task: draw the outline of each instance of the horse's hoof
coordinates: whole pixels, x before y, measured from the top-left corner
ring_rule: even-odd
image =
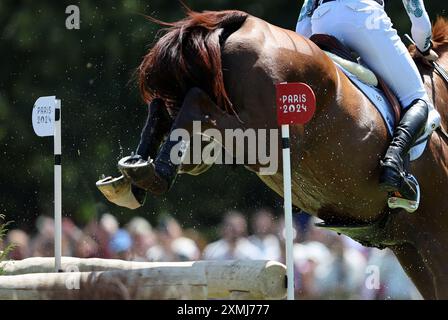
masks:
[[[139,180],[143,176],[148,175],[148,170],[151,170],[150,166],[152,165],[152,158],[147,161],[142,158],[138,155],[132,155],[127,157],[122,158],[118,163],[118,168],[123,175],[132,180]]]
[[[132,181],[132,184],[140,188],[155,194],[159,195],[164,193],[168,190],[168,186],[167,182],[158,176],[156,172],[154,164],[152,158],[146,161],[141,158],[134,156],[130,156],[122,159],[118,162],[118,168],[122,174]]]
[[[123,176],[116,178],[108,177],[104,177],[96,182],[96,186],[107,199],[111,202],[117,205],[131,209],[136,209],[142,206],[145,200],[146,194],[144,190],[136,188],[135,186],[131,185],[131,181]]]

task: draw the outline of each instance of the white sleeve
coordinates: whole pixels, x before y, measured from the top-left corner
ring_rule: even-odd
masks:
[[[419,50],[423,52],[427,51],[430,48],[432,36],[432,26],[431,21],[425,7],[423,0],[402,0],[408,14],[412,23],[412,34],[413,38],[416,43]]]
[[[314,5],[315,0],[305,0],[301,10],[300,13],[296,27],[296,32],[307,38],[311,37],[312,34],[311,15],[313,11]]]

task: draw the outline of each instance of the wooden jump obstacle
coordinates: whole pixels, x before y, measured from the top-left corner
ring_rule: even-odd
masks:
[[[19,261],[8,261],[0,263],[0,267],[4,272],[0,279],[0,299],[27,299],[31,300],[50,299],[102,299],[106,298],[119,299],[191,299],[195,300],[212,299],[283,299],[286,295],[286,268],[283,264],[272,261],[201,261],[166,263],[150,262],[137,262],[95,258],[87,259],[63,257],[61,267],[64,272],[54,273],[54,258],[30,258]]]

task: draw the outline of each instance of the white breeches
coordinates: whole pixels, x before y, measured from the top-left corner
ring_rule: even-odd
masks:
[[[326,34],[334,36],[350,48],[359,53],[364,63],[386,81],[397,96],[403,108],[407,108],[416,99],[425,100],[431,107],[431,104],[418,70],[407,49],[399,37],[383,7],[373,0],[338,0],[323,4],[317,8],[311,18],[311,34]]]

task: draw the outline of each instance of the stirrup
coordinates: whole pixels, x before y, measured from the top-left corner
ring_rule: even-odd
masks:
[[[409,213],[413,213],[419,208],[420,200],[420,187],[418,182],[416,178],[412,175],[407,173],[406,178],[410,180],[411,180],[415,183],[416,187],[416,195],[415,199],[406,199],[402,197],[399,193],[390,193],[388,199],[388,204],[389,208],[394,209],[396,209],[401,208],[405,210]]]

